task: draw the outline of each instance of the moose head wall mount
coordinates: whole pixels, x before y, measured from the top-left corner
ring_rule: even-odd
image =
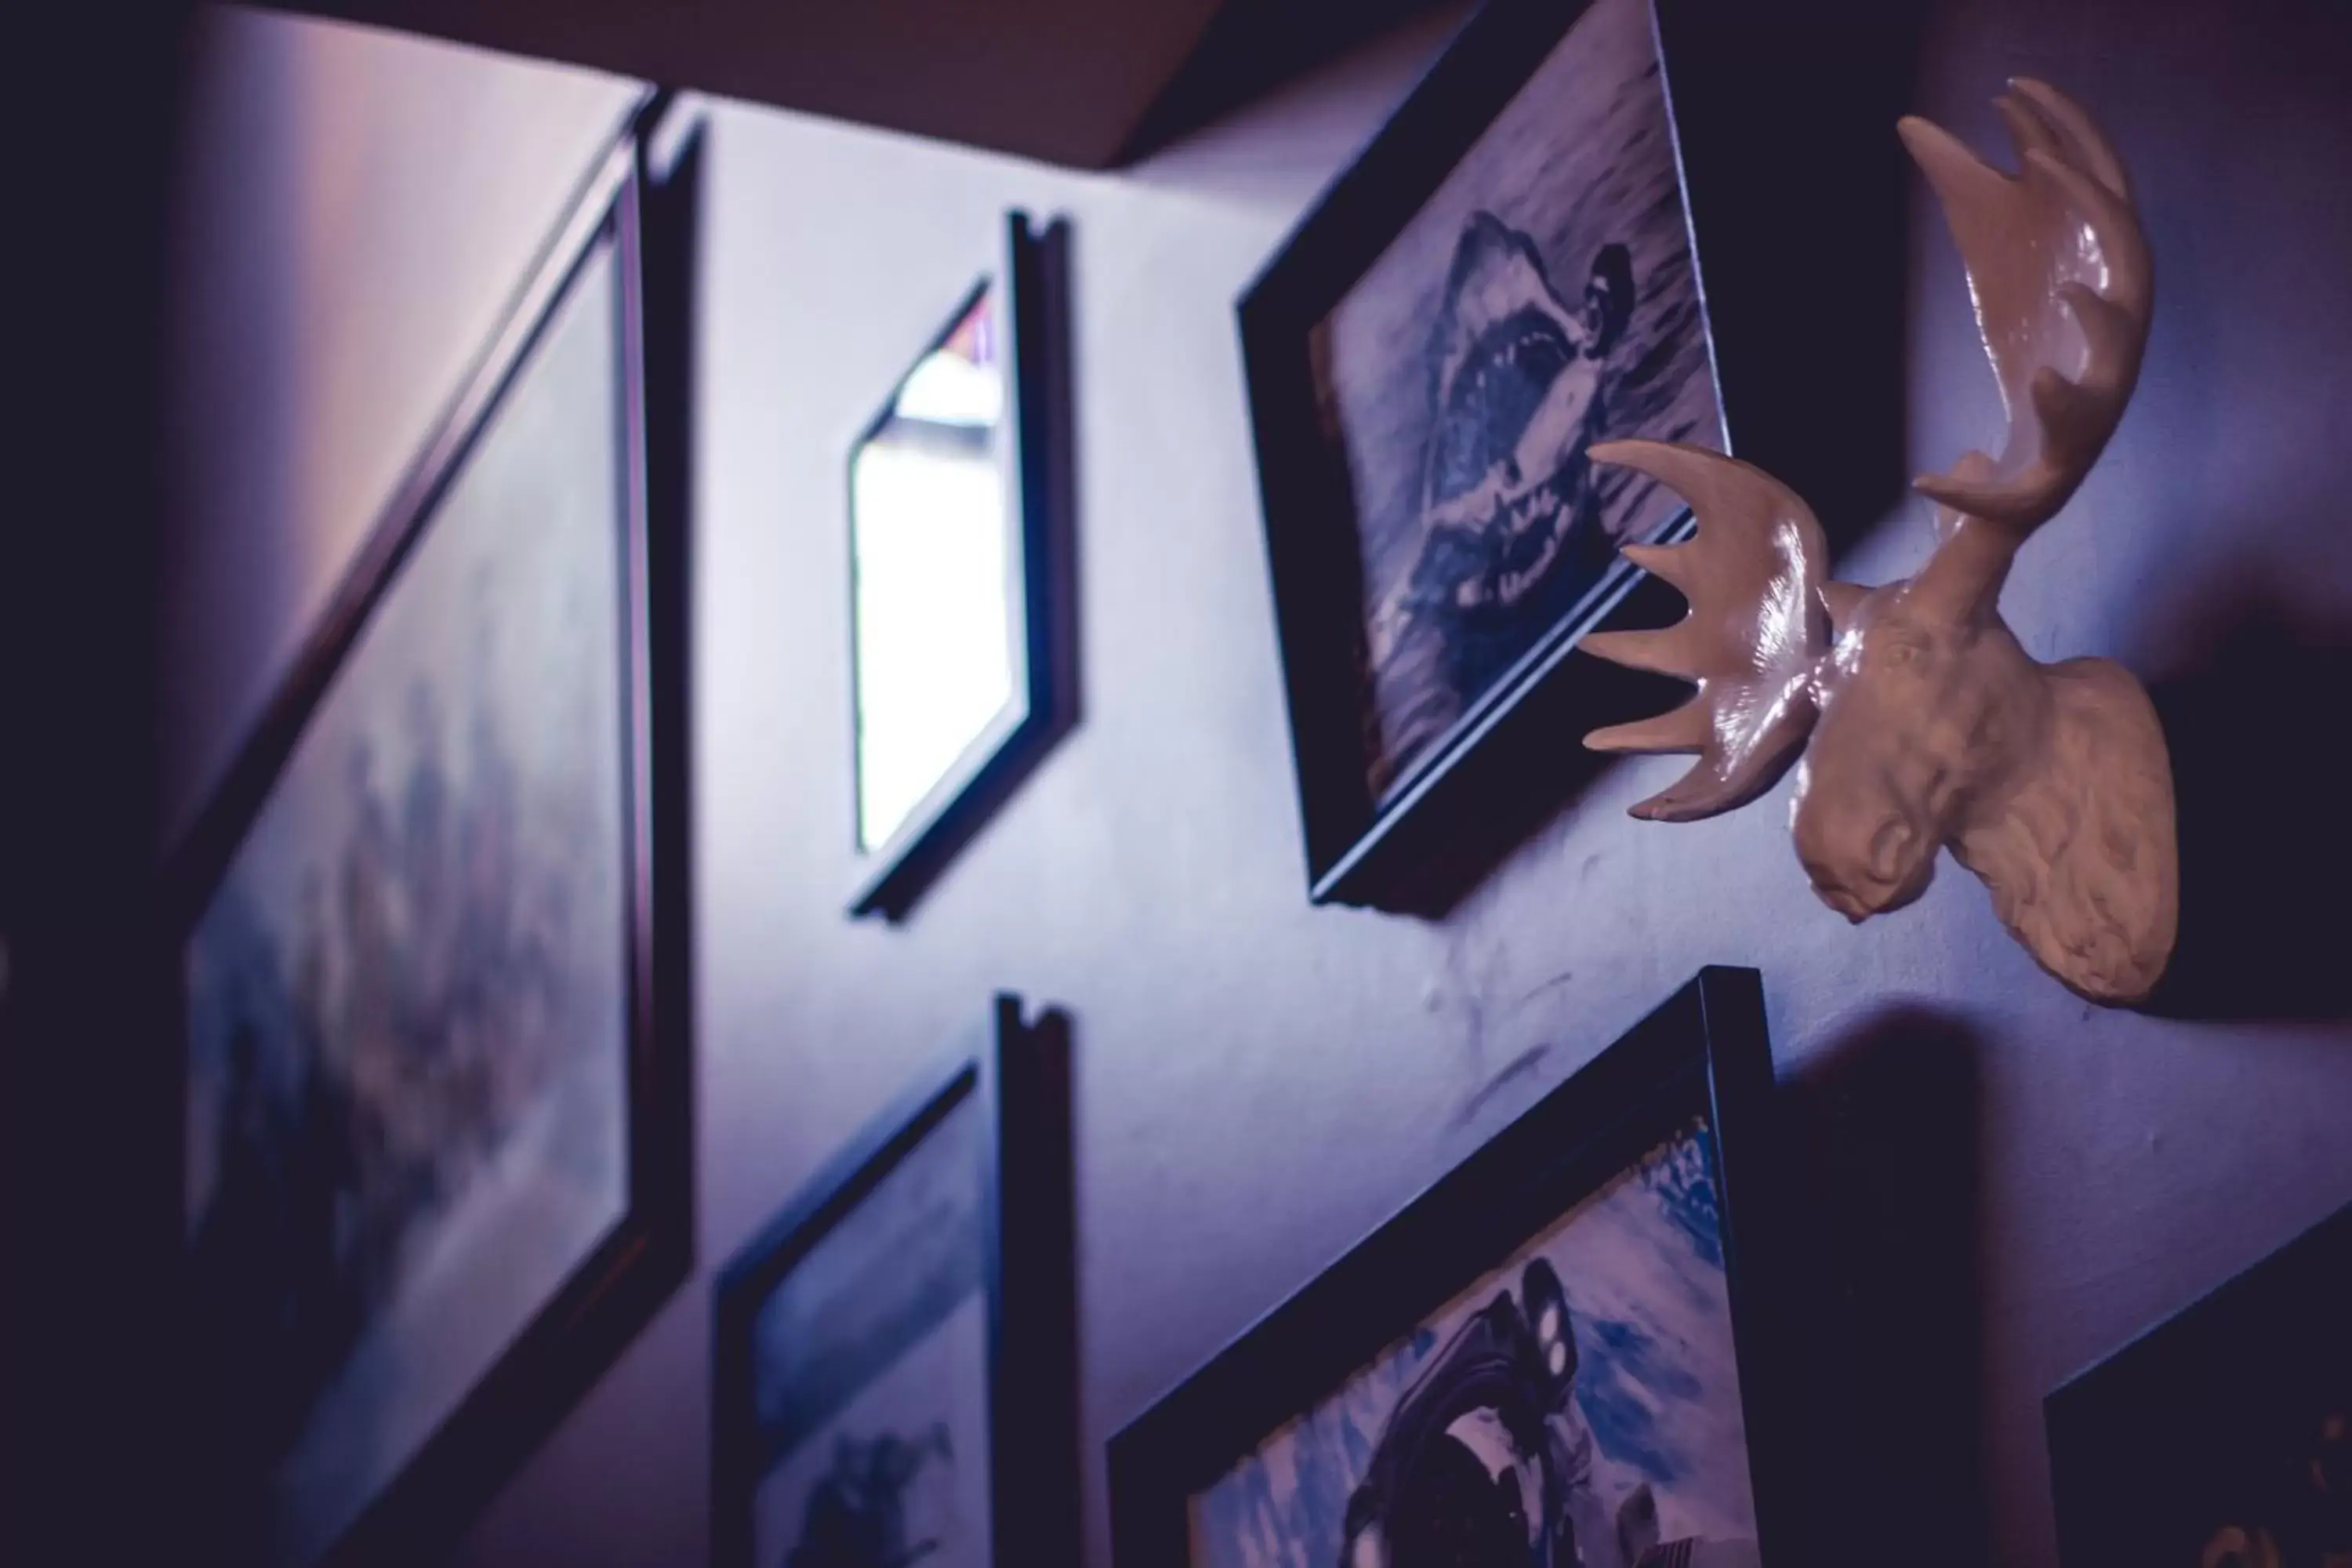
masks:
[[[2121,161],[2084,110],[2046,84],[2020,79],[1995,103],[2023,159],[2015,176],[1992,169],[1937,126],[1906,118],[1899,133],[1937,194],[1966,266],[1980,331],[2009,415],[2008,438],[1998,458],[1970,451],[1948,473],[1914,481],[1937,506],[1936,552],[1913,578],[1870,590],[1828,579],[1824,533],[1803,500],[1759,468],[1705,449],[1637,440],[1594,445],[1592,458],[1647,472],[1691,502],[1698,531],[1686,544],[1625,547],[1627,557],[1685,592],[1690,614],[1667,630],[1591,634],[1584,647],[1609,660],[1696,681],[1695,698],[1664,716],[1595,731],[1585,743],[1601,751],[1696,753],[1698,760],[1675,785],[1633,808],[1636,817],[1683,822],[1729,811],[1765,792],[1800,755],[1791,823],[1797,854],[1822,900],[1854,921],[1906,905],[1926,889],[1943,846],[1988,885],[2000,920],[2047,970],[2084,998],[2105,1005],[2142,1001],[2164,971],[2176,937],[2179,894],[2168,752],[2151,702],[2133,675],[2107,659],[2035,662],[1999,616],[1998,599],[2018,548],[2072,497],[2113,434],[2136,384],[2153,305],[2151,260]]]

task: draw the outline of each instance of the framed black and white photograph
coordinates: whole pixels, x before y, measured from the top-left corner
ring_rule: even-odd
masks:
[[[1077,1552],[1075,1323],[1066,1020],[1055,1013],[1024,1023],[1018,998],[998,997],[985,1025],[863,1133],[725,1268],[715,1301],[713,1415],[714,1561],[724,1568],[803,1568],[917,1563],[950,1568],[1020,1563],[1075,1568]]]
[[[1118,1435],[1110,1450],[1114,1555],[1120,1568],[1371,1568],[1429,1563],[1523,1563],[1543,1568],[1722,1568],[1786,1563],[1783,1501],[1770,1466],[1775,1400],[1764,1377],[1758,1239],[1772,1182],[1767,1127],[1772,1075],[1757,977],[1750,971],[1709,969]]]
[[[2204,1299],[2058,1389],[2047,1401],[2046,1418],[2062,1562],[2074,1568],[2341,1568],[2352,1560],[2352,1207],[2348,1205]]]
[[[1314,898],[1380,903],[1404,823],[1417,813],[1476,811],[1446,784],[1538,683],[1575,677],[1566,653],[1638,578],[1619,546],[1675,537],[1688,525],[1686,508],[1647,477],[1591,463],[1592,443],[1632,437],[1727,447],[1667,85],[1649,0],[1497,0],[1475,15],[1388,125],[1307,215],[1238,307]]]
[[[646,497],[638,140],[625,132],[596,170],[174,860],[172,887],[183,973],[184,1337],[195,1466],[220,1538],[201,1557],[278,1567],[429,1560],[684,1277],[691,1253],[687,1049],[677,978],[678,710],[664,702],[678,627],[656,590]]]
[[[1020,212],[1008,216],[999,259],[957,303],[852,447],[847,499],[851,549],[856,848],[861,869],[852,912],[899,918],[1075,720],[1076,700],[1071,532],[1070,421],[1066,329],[1067,224],[1060,219],[1041,229]]]

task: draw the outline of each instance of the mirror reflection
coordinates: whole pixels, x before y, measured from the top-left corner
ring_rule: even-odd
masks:
[[[1014,696],[1013,577],[1005,487],[999,466],[1005,386],[995,289],[986,288],[900,384],[887,413],[854,452],[851,473],[859,847],[866,851],[887,843]]]

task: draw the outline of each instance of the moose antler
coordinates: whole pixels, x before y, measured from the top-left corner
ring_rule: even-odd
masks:
[[[1997,613],[1998,595],[2019,545],[2073,495],[2113,434],[2137,380],[2154,296],[2148,255],[2119,158],[2084,110],[2046,85],[2020,79],[1996,103],[2024,158],[2017,176],[1994,172],[1937,127],[1906,119],[1900,132],[1939,194],[1967,266],[1980,328],[2011,419],[2000,458],[1969,451],[1948,473],[1914,481],[1942,506],[1937,550],[1915,579],[1869,590],[1825,579],[1822,532],[1801,500],[1759,468],[1699,448],[1630,440],[1594,446],[1591,458],[1647,472],[1691,501],[1698,533],[1679,547],[1627,546],[1626,556],[1683,589],[1691,605],[1685,621],[1664,631],[1591,635],[1584,646],[1601,658],[1694,680],[1694,699],[1668,714],[1587,737],[1601,751],[1696,752],[1700,761],[1672,787],[1633,807],[1636,816],[1682,821],[1733,808],[1765,790],[1811,742],[1790,819],[1800,858],[1822,899],[1855,921],[1906,904],[1926,888],[1944,846],[1986,882],[2000,917],[2045,967],[2079,994],[2101,1003],[2144,998],[2169,960],[2179,913],[2172,786],[2163,735],[2143,689],[2120,665],[2092,658],[2043,667],[2028,657]]]
[[[2124,166],[2110,143],[2082,107],[2046,83],[2018,78],[1993,101],[2021,156],[2015,176],[1992,169],[1947,132],[1916,116],[1900,121],[1897,132],[1937,192],[1966,267],[1981,335],[2008,416],[2008,433],[1998,458],[1970,451],[1948,473],[1915,479],[1915,488],[1951,510],[1944,522],[1950,547],[1921,577],[1926,591],[1990,606],[2018,545],[2071,498],[2111,438],[2136,384],[2153,309],[2153,270]]]
[[[1822,530],[1803,500],[1762,470],[1706,449],[1643,441],[1618,441],[1590,447],[1593,460],[1634,468],[1682,494],[1693,506],[1699,531],[1689,542],[1672,546],[1625,545],[1627,558],[1682,590],[1692,606],[1685,621],[1668,629],[1589,634],[1585,648],[1620,664],[1690,679],[1699,688],[1689,702],[1659,717],[1595,731],[1585,743],[1602,752],[1696,752],[1700,760],[1672,787],[1632,808],[1634,816],[1663,821],[1690,821],[1736,808],[1774,784],[1801,748],[1818,715],[1811,690],[1815,663],[1826,644],[1826,619],[1820,597],[1826,543]]]

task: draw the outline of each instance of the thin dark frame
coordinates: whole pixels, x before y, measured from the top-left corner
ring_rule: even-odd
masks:
[[[1191,1568],[1191,1501],[1288,1420],[1316,1406],[1392,1344],[1696,1113],[1710,1117],[1716,1148],[1720,1225],[1761,1554],[1768,1566],[1796,1561],[1788,1545],[1795,1527],[1786,1472],[1787,1402],[1767,1348],[1778,1337],[1779,1288],[1770,1270],[1777,1161],[1771,1123],[1773,1076],[1759,976],[1752,970],[1709,967],[1582,1068],[1243,1333],[1113,1437],[1109,1449],[1113,1559],[1120,1568]]]
[[[752,1504],[759,1479],[751,1394],[751,1326],[760,1306],[819,1241],[853,1217],[877,1184],[960,1106],[978,1104],[986,1126],[983,1278],[988,1304],[991,1522],[994,1562],[1075,1568],[1079,1556],[1076,1307],[1068,1021],[1056,1011],[1024,1024],[1021,998],[1000,994],[985,1021],[865,1128],[728,1262],[717,1279],[712,1307],[712,1560],[718,1568],[752,1568]]]
[[[849,619],[851,675],[852,841],[861,869],[849,912],[900,920],[1076,719],[1077,703],[1072,444],[1067,315],[1069,225],[1058,217],[1041,229],[1022,211],[1007,214],[997,263],[969,288],[910,364],[941,343],[985,293],[1001,291],[1008,422],[998,438],[1010,542],[1018,564],[1005,586],[1013,602],[1014,695],[881,845],[860,848],[862,748],[856,682],[857,650],[854,473],[855,456],[889,423],[906,377],[900,376],[877,415],[855,437],[845,470],[845,512],[850,542]]]
[[[412,1563],[445,1553],[470,1519],[619,1353],[690,1271],[693,1251],[691,1092],[686,966],[685,634],[677,574],[682,518],[655,515],[649,496],[674,491],[676,451],[649,452],[646,397],[649,353],[659,367],[684,349],[667,305],[649,333],[648,259],[674,276],[685,237],[662,222],[659,257],[648,258],[646,208],[656,201],[643,149],[673,100],[651,89],[638,98],[580,186],[486,346],[402,479],[215,793],[168,859],[163,880],[164,929],[176,955],[185,945],[344,663],[436,516],[446,492],[504,406],[505,397],[582,273],[609,250],[615,268],[622,503],[620,644],[625,662],[619,763],[624,767],[628,1199],[624,1215],[319,1562],[325,1568]],[[185,1101],[185,995],[176,994],[173,1071]],[[185,971],[176,957],[171,966],[176,993]]]
[[[2161,1478],[2117,1480],[2134,1475],[2110,1447],[2114,1433],[2151,1404],[2172,1404],[2173,1410],[2200,1391],[2151,1378],[2150,1365],[2163,1369],[2169,1353],[2176,1371],[2183,1347],[2225,1336],[2222,1331],[2252,1310],[2246,1303],[2278,1300],[2296,1285],[2309,1291],[2316,1281],[2324,1304],[2315,1316],[2336,1302],[2352,1302],[2352,1277],[2343,1272],[2342,1260],[2352,1257],[2352,1204],[2348,1202],[2069,1377],[2043,1397],[2043,1418],[2060,1562],[2067,1568],[2117,1568],[2144,1562],[2144,1555],[2102,1532],[2117,1519],[2142,1521],[2149,1485],[2162,1485]],[[2352,1363],[2352,1352],[2346,1352],[2337,1365]]]
[[[1455,848],[1431,844],[1446,830],[1423,819],[1480,815],[1498,781],[1467,765],[1482,747],[1528,723],[1568,732],[1559,712],[1533,713],[1530,697],[1565,679],[1561,667],[1579,643],[1645,581],[1630,566],[1616,572],[1552,626],[1381,798],[1370,786],[1370,751],[1363,730],[1367,675],[1360,555],[1344,457],[1327,435],[1309,356],[1309,335],[1391,244],[1587,11],[1592,0],[1490,0],[1469,18],[1355,162],[1333,181],[1241,297],[1236,312],[1251,410],[1265,531],[1290,720],[1310,900],[1421,910],[1435,885],[1458,884],[1461,868],[1432,868],[1418,862]],[[1721,384],[1691,210],[1690,187],[1656,8],[1644,1],[1664,91],[1705,343],[1721,408]],[[1648,536],[1653,542],[1686,538],[1693,521],[1684,508]]]

